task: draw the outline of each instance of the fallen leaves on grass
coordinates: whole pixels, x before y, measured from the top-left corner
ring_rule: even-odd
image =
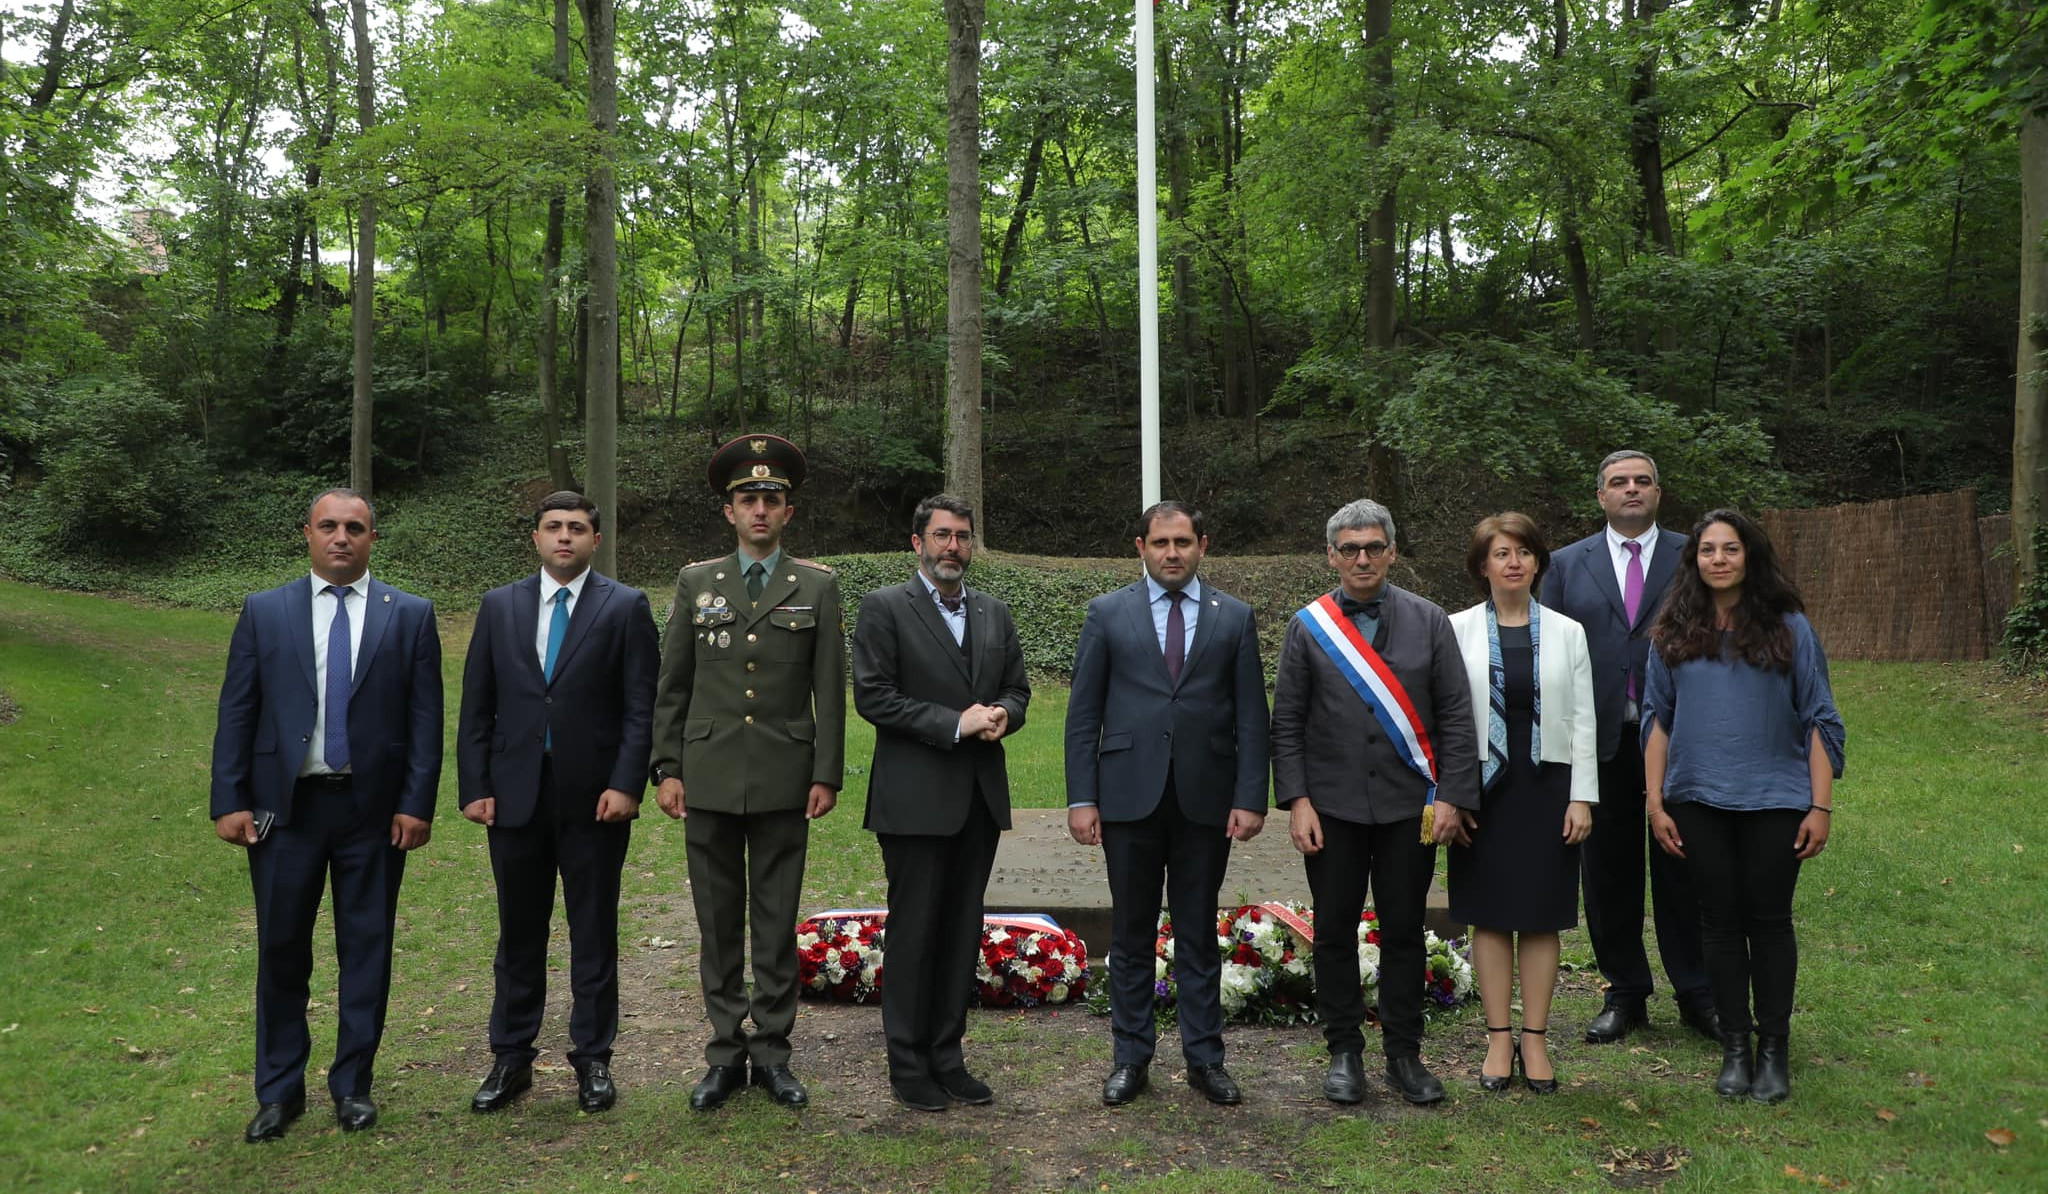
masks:
[[[1994,1145],[2003,1148],[2016,1144],[2017,1136],[2010,1128],[1999,1127],[1988,1130],[1984,1133],[1985,1138]]]
[[[1893,1111],[1887,1108],[1879,1108],[1876,1112],[1876,1118],[1887,1123],[1895,1121],[1898,1115]]]
[[[1656,1187],[1675,1176],[1692,1155],[1689,1149],[1678,1146],[1662,1146],[1644,1149],[1618,1147],[1607,1150],[1605,1158],[1599,1162],[1599,1168],[1607,1173],[1615,1186],[1623,1188]]]

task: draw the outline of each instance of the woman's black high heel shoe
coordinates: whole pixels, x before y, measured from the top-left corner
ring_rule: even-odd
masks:
[[[1526,1062],[1522,1055],[1520,1038],[1515,1041],[1515,1061],[1521,1068],[1525,1084],[1532,1093],[1540,1095],[1556,1094],[1559,1089],[1559,1082],[1555,1077],[1539,1080],[1528,1075]],[[1532,1029],[1524,1026],[1522,1034],[1542,1036],[1547,1035],[1547,1029]]]
[[[1511,1058],[1510,1073],[1504,1076],[1495,1076],[1487,1074],[1484,1070],[1484,1061],[1481,1068],[1479,1083],[1483,1091],[1498,1093],[1507,1091],[1510,1087],[1515,1073],[1513,1058]],[[1487,1026],[1488,1033],[1511,1033],[1513,1028]]]

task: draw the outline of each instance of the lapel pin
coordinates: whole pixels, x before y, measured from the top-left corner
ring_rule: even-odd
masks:
[[[794,574],[790,574],[786,577],[786,581],[792,583],[796,581],[796,577]]]
[[[383,595],[383,601],[388,604],[391,600],[391,595],[387,593]]]

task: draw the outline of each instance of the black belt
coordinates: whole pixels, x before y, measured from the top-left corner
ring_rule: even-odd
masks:
[[[352,774],[329,773],[304,776],[297,778],[294,789],[295,794],[338,794],[352,791],[353,779]]]

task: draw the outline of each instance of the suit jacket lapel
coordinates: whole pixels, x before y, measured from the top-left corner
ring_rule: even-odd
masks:
[[[364,628],[355,659],[350,694],[359,691],[391,618],[391,587],[372,579],[368,587],[368,597]]]
[[[510,615],[512,623],[512,643],[514,652],[526,661],[536,682],[546,683],[541,661],[532,646],[538,641],[538,607],[540,587],[540,574],[536,573],[518,584],[516,597]]]
[[[1220,602],[1215,600],[1216,592],[1205,583],[1201,590],[1200,604],[1193,638],[1184,659],[1181,677],[1183,681],[1190,674],[1205,648],[1218,634],[1215,623],[1220,617]]]
[[[1636,621],[1637,627],[1653,616],[1676,570],[1678,558],[1683,549],[1685,536],[1660,528],[1656,544],[1645,579],[1644,597]]]
[[[914,616],[934,637],[941,648],[941,653],[949,658],[971,684],[973,677],[968,660],[964,658],[946,622],[918,577],[913,577],[902,589]],[[970,622],[975,616],[977,611],[970,610]]]
[[[573,602],[569,621],[562,644],[558,651],[554,675],[559,677],[576,649],[585,638],[591,626],[601,615],[601,610],[612,594],[614,586],[610,580],[593,571],[586,581],[582,596]],[[538,618],[538,580],[536,576],[534,599],[523,603],[531,616]],[[538,625],[530,629],[526,642],[534,641]]]
[[[970,683],[978,695],[984,655],[988,651],[990,637],[986,595],[963,585],[968,614],[966,634],[967,658]]]
[[[1144,580],[1140,580],[1121,592],[1125,595],[1121,605],[1129,624],[1128,631],[1134,641],[1152,645],[1151,657],[1156,660],[1161,681],[1171,687],[1171,678],[1167,672],[1157,630],[1152,620],[1149,590]]]
[[[746,589],[742,562],[736,552],[722,561],[714,571],[711,588],[714,595],[724,597],[726,601],[726,607],[733,611],[739,625],[743,627],[752,621],[753,610]]]
[[[798,588],[793,570],[777,575],[771,574],[766,577],[760,600],[752,609],[749,623],[760,620],[778,606],[786,603],[796,593]],[[792,568],[785,555],[783,562],[784,567]],[[744,594],[744,582],[740,587]]]
[[[1602,531],[1588,543],[1586,564],[1592,574],[1595,585],[1606,597],[1623,623],[1629,622],[1624,596],[1616,577],[1611,550],[1604,525]],[[1649,605],[1646,586],[1645,609]]]
[[[286,631],[294,648],[294,655],[301,668],[309,693],[317,693],[317,675],[314,657],[311,602],[313,593],[311,579],[288,586],[285,595],[286,616],[289,621]]]

